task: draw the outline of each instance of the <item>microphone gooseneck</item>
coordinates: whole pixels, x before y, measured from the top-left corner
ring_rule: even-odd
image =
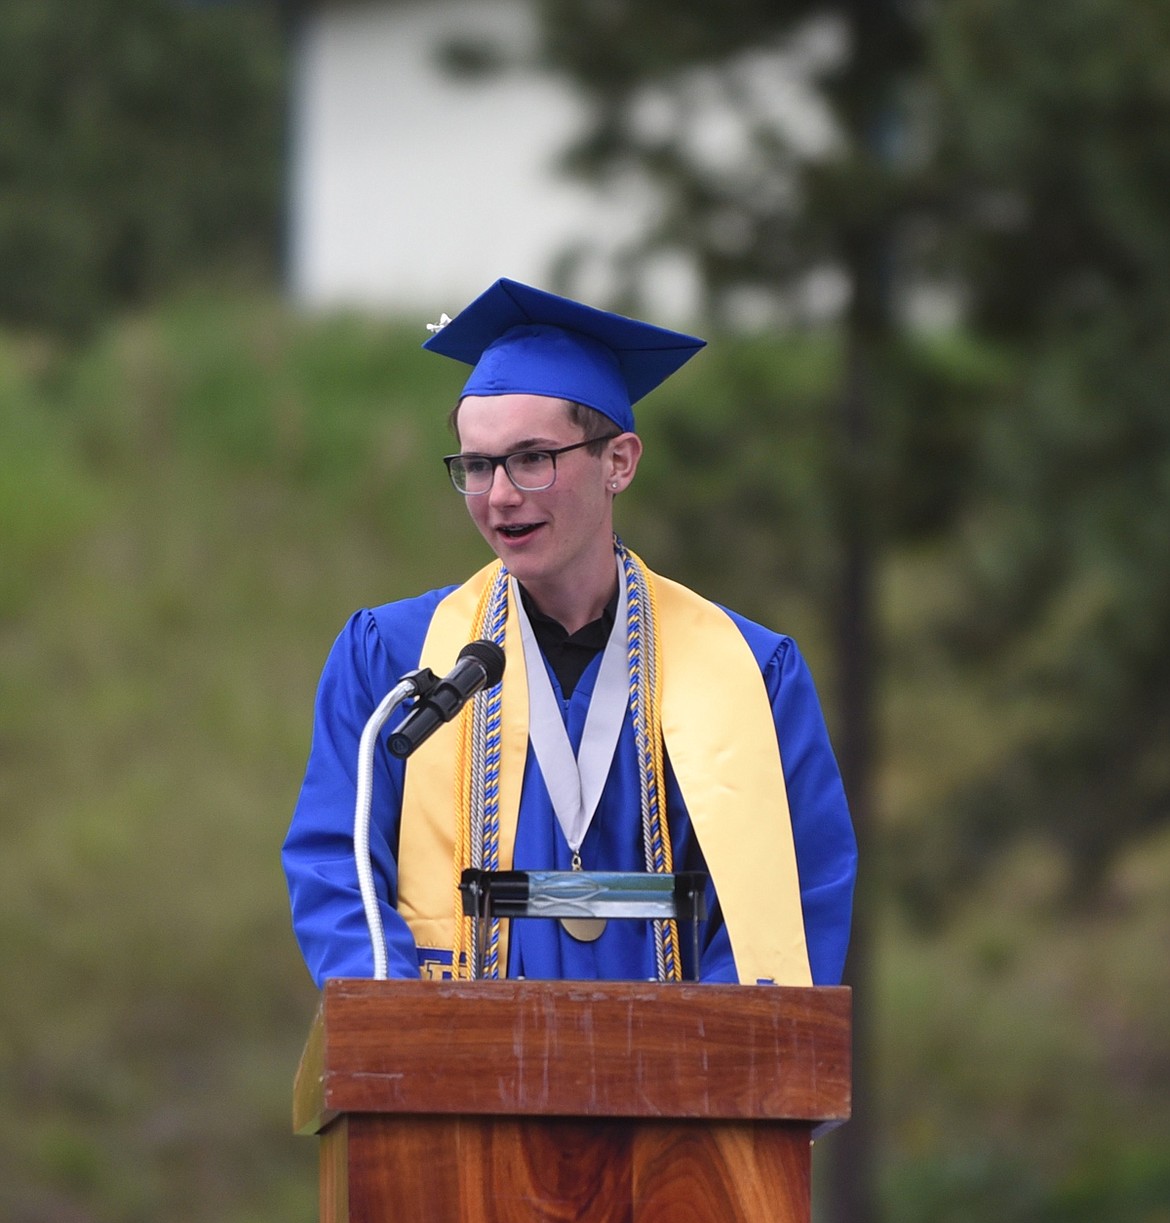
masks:
[[[422,668],[404,676],[376,707],[364,726],[358,748],[353,839],[356,872],[364,911],[370,935],[375,979],[385,979],[388,971],[386,945],[373,872],[369,839],[370,819],[373,789],[374,753],[380,731],[398,706],[411,697],[424,698],[438,682],[429,669]]]

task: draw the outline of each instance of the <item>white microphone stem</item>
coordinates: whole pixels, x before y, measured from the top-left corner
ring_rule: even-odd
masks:
[[[369,841],[369,830],[373,785],[373,755],[379,733],[397,706],[417,692],[417,684],[410,678],[401,681],[383,699],[366,723],[359,742],[353,840],[356,866],[360,891],[370,937],[374,963],[373,979],[384,980],[387,976],[387,957],[383,924],[374,883]]]

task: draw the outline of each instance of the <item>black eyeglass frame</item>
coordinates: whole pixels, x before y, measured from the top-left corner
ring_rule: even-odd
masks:
[[[482,496],[490,491],[494,483],[495,472],[501,465],[515,489],[522,492],[545,491],[555,483],[557,471],[557,458],[562,454],[582,448],[596,442],[605,442],[621,436],[619,432],[613,434],[590,438],[560,448],[527,447],[501,455],[490,455],[473,452],[449,455],[442,457],[452,484],[463,496]],[[552,461],[552,474],[548,483],[535,487],[527,487],[519,483],[507,464],[514,458],[523,455],[537,455],[548,456]],[[491,462],[491,471],[488,483],[484,489],[476,491],[460,488],[451,465],[456,461],[469,459]]]

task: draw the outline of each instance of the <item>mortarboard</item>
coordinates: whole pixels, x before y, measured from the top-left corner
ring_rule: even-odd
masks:
[[[600,411],[625,432],[634,428],[632,405],[666,379],[706,344],[704,340],[596,308],[511,280],[501,278],[450,321],[444,322],[422,348],[474,366],[461,395],[536,394],[569,400]]]

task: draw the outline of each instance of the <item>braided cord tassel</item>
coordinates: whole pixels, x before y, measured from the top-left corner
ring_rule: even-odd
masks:
[[[460,731],[457,761],[455,802],[456,820],[453,862],[454,941],[452,951],[452,973],[455,979],[469,979],[476,960],[474,919],[463,915],[459,886],[464,869],[474,866],[497,870],[498,856],[498,790],[501,690],[499,685],[478,694],[460,716]],[[494,578],[485,584],[473,621],[472,636],[477,639],[486,636],[502,646],[508,576],[501,566]],[[498,921],[493,922],[495,954],[485,957],[485,968],[498,962]],[[485,837],[490,839],[491,848],[485,855]],[[502,611],[496,606],[502,601]]]
[[[477,755],[481,757],[481,790],[483,797],[482,816],[481,863],[483,868],[493,872],[499,870],[499,776],[501,756],[501,729],[502,685],[498,684],[485,693],[478,694],[476,700],[483,705],[482,717],[477,725]],[[501,564],[493,584],[482,635],[502,648],[504,642],[508,595],[508,572]],[[499,961],[500,919],[493,919],[488,934],[488,942],[483,975],[491,980],[500,977]]]
[[[452,977],[463,981],[470,977],[474,962],[473,919],[463,915],[460,886],[463,871],[477,863],[476,844],[482,824],[482,786],[477,783],[476,774],[478,766],[474,749],[476,734],[475,722],[478,700],[459,715],[459,738],[455,774],[454,806],[456,817],[454,840],[452,893],[454,918],[454,938],[452,950]],[[472,633],[475,637],[483,620],[490,582],[481,593],[474,618]]]
[[[645,605],[634,568],[627,553],[621,551],[621,556],[627,589],[627,656],[629,680],[629,705],[631,712],[639,774],[639,789],[645,866],[648,871],[655,871],[655,860],[651,793],[653,782],[645,714],[646,705],[643,689],[643,624]],[[655,927],[656,974],[659,981],[665,980],[667,970],[664,944],[657,921]]]
[[[658,610],[654,586],[645,568],[641,565],[640,580],[647,595],[650,609],[646,622],[649,627],[646,652],[647,657],[649,698],[648,707],[648,730],[652,755],[653,776],[658,780],[664,777],[664,743],[661,721],[661,693],[657,641]],[[656,923],[666,959],[673,970],[667,979],[681,980],[682,972],[680,945],[677,920],[672,919]],[[658,825],[657,838],[662,844],[664,871],[674,872],[673,852],[664,798],[658,805],[656,816]],[[661,788],[657,783],[655,789],[661,798]]]
[[[472,808],[474,802],[475,788],[471,781],[474,771],[472,763],[472,719],[465,713],[460,715],[458,752],[455,772],[456,782],[455,806],[456,816],[453,863],[454,909],[454,942],[452,950],[452,977],[457,980],[469,979],[473,962],[473,920],[463,914],[459,887],[463,870],[472,864],[471,841],[471,826],[474,818]]]
[[[662,739],[655,626],[656,610],[652,589],[640,560],[617,540],[617,548],[627,585],[627,648],[630,682],[630,703],[639,768],[644,851],[647,871],[669,873],[673,868],[669,829],[661,801],[660,780],[663,775]],[[656,965],[659,980],[681,980],[681,961],[676,920],[654,922]]]

